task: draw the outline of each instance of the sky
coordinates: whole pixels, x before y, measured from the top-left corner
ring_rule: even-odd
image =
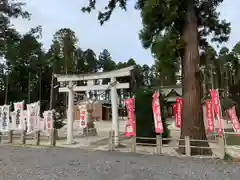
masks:
[[[54,33],[61,28],[70,28],[75,31],[78,40],[78,45],[83,49],[92,48],[98,55],[105,47],[110,52],[114,61],[126,61],[131,58],[135,59],[137,63],[151,65],[154,61],[149,50],[144,50],[138,37],[138,32],[142,27],[140,15],[139,11],[134,10],[134,4],[129,4],[127,13],[118,9],[117,9],[112,16],[110,21],[107,22],[101,27],[97,19],[98,10],[93,12],[94,13],[89,14],[81,12],[81,7],[85,5],[89,0],[26,0],[27,5],[26,8],[32,15],[30,21],[18,19],[12,21],[18,30],[22,33],[28,32],[29,29],[36,26],[41,25],[43,29],[43,33],[42,42],[45,49],[48,49],[51,45]],[[240,39],[240,25],[239,21],[240,13],[239,9],[240,5],[240,0],[225,0],[218,9],[221,13],[221,17],[232,23],[231,24],[232,31],[231,33],[229,42],[223,45],[232,48]],[[98,7],[103,7],[103,4],[98,4]],[[101,0],[102,3],[107,2],[107,0]],[[134,3],[134,0],[129,2]]]

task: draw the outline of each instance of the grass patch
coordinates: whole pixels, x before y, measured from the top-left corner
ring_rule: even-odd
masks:
[[[228,162],[232,162],[233,158],[229,153],[225,153],[224,156],[224,161]]]
[[[227,145],[239,145],[240,147],[240,136],[238,136],[234,134],[225,134],[226,142]],[[231,129],[226,129],[225,132],[235,132]]]

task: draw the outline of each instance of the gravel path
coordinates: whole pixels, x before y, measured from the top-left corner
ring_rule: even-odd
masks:
[[[32,148],[16,147],[0,146],[0,180],[156,180],[236,180],[240,180],[240,166],[227,164],[219,160],[203,160],[197,159],[168,157],[164,156],[140,155],[130,153],[106,152],[97,151],[93,152],[76,149],[60,148]]]

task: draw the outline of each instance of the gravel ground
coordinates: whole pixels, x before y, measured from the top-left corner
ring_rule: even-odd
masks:
[[[240,165],[227,164],[219,160],[214,160],[183,158],[169,157],[165,156],[143,155],[128,153],[113,152],[91,151],[86,151],[77,149],[63,148],[34,148],[18,147],[0,146],[0,180],[156,180],[235,180],[239,180],[240,172]]]

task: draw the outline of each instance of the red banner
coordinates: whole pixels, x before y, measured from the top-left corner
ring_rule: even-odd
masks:
[[[86,128],[87,126],[87,121],[88,115],[87,108],[86,104],[82,104],[78,106],[80,114],[80,119],[78,120],[80,120],[78,124],[78,126],[82,128]]]
[[[135,99],[133,98],[128,98],[130,99],[126,99],[124,100],[127,110],[128,114],[128,118],[126,122],[125,128],[125,132],[124,135],[127,136],[134,136],[135,132],[135,108],[134,110]]]
[[[207,131],[210,133],[214,132],[214,121],[213,112],[212,101],[210,100],[206,100],[205,105],[206,108],[205,115],[207,122]]]
[[[155,91],[153,95],[152,103],[152,107],[154,118],[155,132],[158,133],[162,133],[163,131],[163,126],[161,116],[160,106],[159,97],[159,92],[157,91]]]
[[[233,128],[236,133],[237,136],[240,136],[240,124],[238,118],[236,114],[236,110],[234,105],[233,107],[230,108],[225,111],[227,114],[232,123]]]
[[[223,128],[222,121],[223,121],[221,112],[220,111],[220,105],[219,96],[216,90],[210,90],[210,94],[212,99],[211,99],[214,111],[216,115],[218,122],[218,134],[220,137],[223,133]]]
[[[176,103],[174,104],[172,104],[174,116],[175,124],[178,124],[176,123],[177,121],[177,107]]]
[[[179,128],[181,127],[182,113],[182,107],[183,99],[179,97],[177,97],[176,100],[176,127]]]

